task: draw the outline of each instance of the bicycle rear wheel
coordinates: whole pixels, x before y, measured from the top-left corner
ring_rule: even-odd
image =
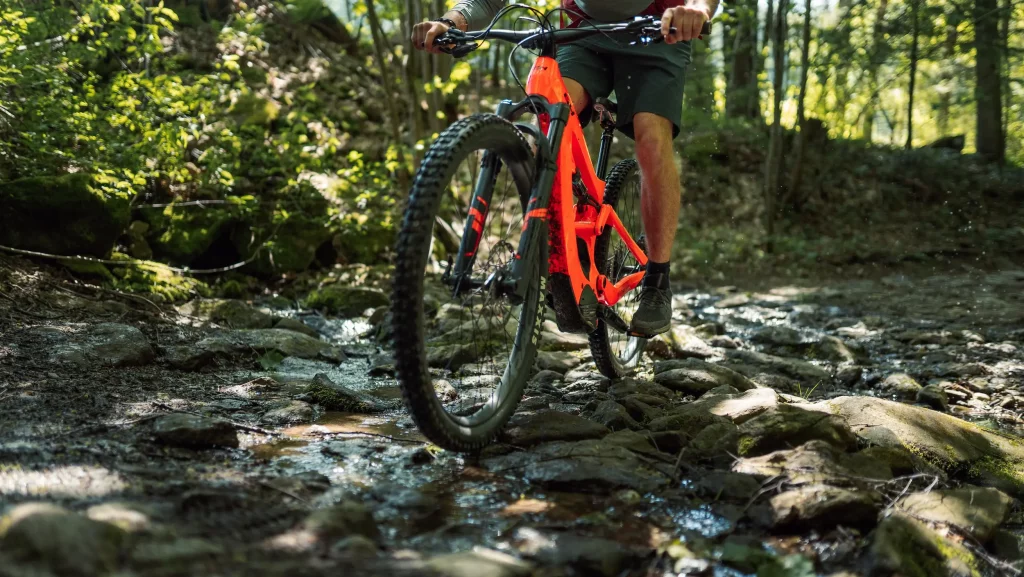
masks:
[[[622,377],[635,369],[642,357],[648,339],[627,335],[628,325],[638,305],[639,290],[635,290],[625,295],[612,307],[601,307],[597,327],[589,336],[590,348],[597,367],[602,374],[612,379]],[[619,162],[612,168],[606,181],[604,203],[612,206],[632,238],[643,247],[644,232],[640,204],[641,182],[639,168],[636,159],[628,159]],[[611,282],[617,282],[628,274],[638,271],[641,267],[622,239],[612,227],[606,227],[595,243],[595,259],[600,273],[606,275]]]
[[[501,288],[511,277],[517,253],[527,202],[534,178],[534,157],[528,142],[510,122],[489,113],[462,119],[443,132],[430,148],[416,176],[398,238],[392,302],[394,349],[397,375],[407,404],[419,429],[434,443],[446,449],[466,452],[480,449],[495,438],[517,407],[536,356],[542,271],[539,257],[525,267],[528,278],[519,279],[526,288],[523,302],[514,302]],[[492,179],[480,176],[495,156],[498,160]],[[426,303],[438,304],[436,316],[427,313]],[[465,270],[458,274],[456,263],[461,262]]]

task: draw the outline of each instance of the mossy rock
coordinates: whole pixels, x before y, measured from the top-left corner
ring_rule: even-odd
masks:
[[[23,249],[62,255],[83,255],[103,257],[109,254],[118,238],[129,224],[129,198],[127,194],[108,190],[98,186],[91,175],[82,173],[60,176],[49,176],[26,178],[0,183],[0,244]]]
[[[97,279],[103,281],[111,282],[115,281],[115,277],[103,263],[84,260],[69,259],[60,261],[63,266],[72,272],[79,276],[90,279]]]
[[[330,239],[331,235],[326,214],[322,219],[312,218],[303,214],[293,213],[282,223],[273,225],[274,235],[261,241],[259,234],[254,238],[252,231],[243,227],[238,227],[232,237],[232,241],[239,253],[246,259],[251,258],[257,250],[258,254],[247,267],[247,271],[263,276],[293,272],[300,272],[309,268],[315,260],[317,249]]]
[[[151,227],[147,237],[149,245],[155,254],[168,261],[187,266],[200,256],[207,252],[220,235],[238,219],[233,210],[213,207],[207,208],[179,207],[168,206],[161,211],[147,210],[142,214]]]
[[[112,273],[115,278],[113,284],[114,288],[128,292],[148,294],[155,300],[162,302],[181,302],[197,296],[208,296],[210,291],[203,281],[182,275],[165,264],[149,261],[132,261],[121,267],[114,265]],[[127,256],[114,253],[115,260],[122,259],[127,260]]]
[[[353,317],[361,315],[368,309],[372,309],[390,304],[386,294],[381,291],[367,288],[329,285],[311,293],[303,303],[306,307],[345,317]]]
[[[895,514],[885,518],[875,531],[868,557],[871,567],[871,574],[885,575],[896,574],[908,577],[939,577],[944,576],[979,577],[978,563],[973,554],[962,545],[944,537],[922,523],[903,514]]]

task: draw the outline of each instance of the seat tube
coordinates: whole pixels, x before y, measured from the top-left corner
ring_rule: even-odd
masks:
[[[613,138],[614,126],[604,128],[601,138],[596,169],[596,175],[602,180],[606,180],[610,150]]]

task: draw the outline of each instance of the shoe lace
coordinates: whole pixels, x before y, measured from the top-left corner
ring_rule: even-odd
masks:
[[[640,296],[641,305],[645,305],[653,307],[660,308],[671,304],[671,292],[656,287],[646,286],[642,288]]]

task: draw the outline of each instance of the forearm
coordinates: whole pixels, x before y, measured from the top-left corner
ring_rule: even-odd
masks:
[[[470,29],[478,30],[486,27],[505,3],[505,0],[459,0],[452,9],[444,16],[456,22],[463,31]]]
[[[721,0],[705,0],[706,6],[707,4],[708,10],[709,20],[713,18],[717,11]]]

